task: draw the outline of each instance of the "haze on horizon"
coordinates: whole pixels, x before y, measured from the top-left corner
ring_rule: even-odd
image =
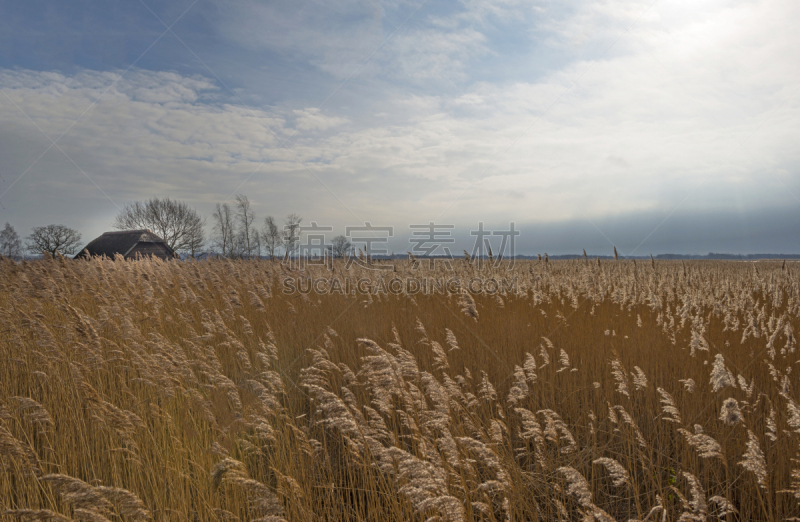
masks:
[[[334,0],[210,2],[206,0],[77,2],[32,1],[2,3],[0,15],[0,225],[9,221],[23,237],[35,226],[59,222],[79,230],[86,242],[110,228],[114,217],[124,204],[157,196],[184,200],[209,217],[215,204],[240,193],[248,195],[260,222],[268,213],[280,218],[293,211],[338,233],[364,222],[396,228],[390,250],[407,251],[410,224],[455,224],[454,254],[471,248],[470,232],[481,222],[494,229],[517,225],[517,254],[610,253],[614,245],[625,255],[723,252],[800,254],[800,46],[800,3],[788,1],[578,1],[567,4],[543,1],[402,1]]]

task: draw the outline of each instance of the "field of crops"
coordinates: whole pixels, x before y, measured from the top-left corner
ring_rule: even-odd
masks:
[[[508,520],[512,521],[597,520],[787,520],[800,515],[800,406],[796,333],[800,325],[800,265],[778,262],[519,261],[513,266],[481,267],[462,259],[448,267],[397,261],[391,271],[336,264],[299,269],[276,262],[219,260],[179,262],[50,259],[19,264],[0,259],[0,513],[5,519],[110,521]],[[491,292],[398,292],[367,284],[352,293],[330,291],[332,278],[379,280],[421,278],[514,282]],[[319,293],[294,283],[288,295],[284,278],[326,280]]]

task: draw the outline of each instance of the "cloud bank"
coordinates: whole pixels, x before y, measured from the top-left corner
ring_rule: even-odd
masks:
[[[24,229],[48,222],[65,222],[94,235],[106,230],[119,205],[156,195],[186,199],[204,213],[237,191],[249,195],[259,215],[295,213],[340,228],[367,220],[406,229],[409,223],[434,221],[470,227],[478,223],[526,223],[530,230],[567,230],[581,222],[603,244],[621,237],[633,248],[666,218],[642,249],[703,252],[702,244],[749,250],[762,243],[741,239],[739,230],[763,231],[773,215],[791,216],[799,201],[800,65],[793,56],[800,45],[800,8],[793,2],[577,3],[569,9],[544,3],[486,3],[467,1],[436,8],[416,3],[352,2],[333,3],[241,3],[213,21],[211,31],[228,47],[304,64],[326,89],[316,96],[285,95],[266,104],[251,71],[227,68],[212,59],[197,71],[78,68],[69,73],[13,67],[0,70],[0,140],[3,218]],[[552,252],[581,249],[588,239],[565,243],[551,234]],[[701,228],[678,216],[702,216],[721,226]],[[702,235],[683,244],[671,240],[687,227]],[[760,224],[735,231],[736,216]],[[58,137],[58,144],[36,160]]]

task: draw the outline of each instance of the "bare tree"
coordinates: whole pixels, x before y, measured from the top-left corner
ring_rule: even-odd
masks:
[[[250,258],[257,255],[260,249],[258,238],[258,232],[255,228],[251,227],[248,235],[243,227],[239,226],[238,220],[234,218],[233,235],[233,239],[231,248],[228,257],[246,259]]]
[[[12,258],[17,258],[22,256],[22,242],[16,230],[8,223],[6,223],[4,229],[0,233],[0,256]]]
[[[230,206],[226,203],[221,204],[217,203],[215,212],[211,215],[214,220],[214,249],[223,256],[232,256],[234,253],[235,239],[235,228],[233,212]]]
[[[273,216],[266,216],[261,234],[262,242],[267,253],[271,259],[275,258],[276,251],[282,246],[282,235],[277,225]]]
[[[59,251],[62,255],[71,255],[76,253],[80,244],[81,234],[75,230],[63,225],[50,224],[46,226],[33,228],[31,235],[27,239],[27,250],[32,253],[37,254],[44,252],[50,253],[54,258]]]
[[[354,248],[350,241],[343,235],[340,235],[333,238],[331,244],[329,248],[329,253],[332,257],[337,258],[343,258],[347,255],[353,253]]]
[[[205,234],[204,230],[205,224],[205,218],[203,221],[199,221],[193,225],[189,232],[187,244],[185,252],[192,257],[200,254],[204,247],[205,243]]]
[[[134,202],[125,207],[117,216],[114,222],[113,227],[119,230],[126,230],[147,229],[164,239],[169,246],[176,251],[192,253],[202,246],[202,231],[203,223],[196,211],[185,203],[167,198],[153,198],[145,202]]]
[[[251,230],[251,255],[260,260],[262,249],[261,240],[261,236],[257,228],[253,227]]]
[[[246,196],[239,193],[236,197],[236,207],[237,213],[236,217],[239,227],[238,234],[242,245],[242,257],[251,258],[254,254],[253,234],[254,230],[252,225],[255,219],[255,215]]]
[[[292,213],[286,217],[283,235],[283,244],[285,251],[285,257],[290,257],[299,249],[300,233],[300,226],[303,219],[298,214]]]
[[[244,239],[242,235],[236,228],[234,223],[233,233],[231,245],[227,257],[234,258],[243,258],[245,255],[245,243]]]

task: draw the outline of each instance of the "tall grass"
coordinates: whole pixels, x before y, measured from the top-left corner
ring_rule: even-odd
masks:
[[[797,461],[800,426],[796,373],[800,279],[793,264],[717,262],[635,262],[533,261],[481,272],[466,260],[453,263],[454,272],[399,261],[393,272],[351,268],[350,277],[517,277],[517,291],[502,294],[364,295],[282,293],[283,277],[329,277],[347,274],[342,264],[296,269],[266,261],[177,262],[49,259],[38,262],[0,262],[0,514],[27,520],[577,520],[782,520],[800,516],[800,466]]]

